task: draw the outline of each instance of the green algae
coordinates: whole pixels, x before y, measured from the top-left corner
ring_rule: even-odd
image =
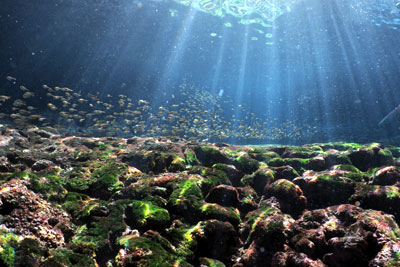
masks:
[[[69,192],[65,199],[65,201],[62,205],[65,210],[70,214],[71,214],[74,220],[80,221],[85,220],[91,216],[93,212],[100,208],[106,207],[108,204],[108,202],[94,198],[92,198],[87,195],[79,193],[73,192]]]
[[[102,192],[105,197],[110,196],[104,193],[110,193],[122,188],[123,184],[118,178],[128,170],[127,165],[109,161],[106,162],[96,162],[91,164],[87,167],[78,166],[72,169],[68,174],[66,181],[66,186],[69,191],[82,192],[86,192],[91,189],[94,193],[100,196]]]
[[[201,266],[208,267],[225,267],[225,263],[224,265],[223,262],[219,261],[219,260],[207,258],[206,257],[202,257],[199,259]]]
[[[193,215],[200,212],[201,202],[204,198],[201,190],[196,180],[191,179],[189,180],[185,180],[181,182],[178,186],[171,194],[168,200],[168,205],[174,213],[180,214],[185,216],[189,220],[196,220],[196,216]]]
[[[186,150],[184,154],[185,154],[185,158],[186,162],[189,166],[198,165],[199,163],[199,162],[194,151],[190,149]]]
[[[202,219],[206,220],[211,219],[215,219],[220,221],[232,223],[231,224],[236,227],[242,222],[241,220],[239,211],[231,207],[229,208],[224,207],[217,204],[211,203],[205,203],[201,208],[202,215]]]
[[[30,174],[30,182],[28,188],[35,192],[40,193],[45,199],[50,200],[61,200],[65,197],[68,192],[64,187],[65,181],[60,175],[51,173],[41,173],[36,175]]]
[[[254,230],[258,222],[264,220],[269,217],[280,213],[279,209],[271,207],[267,207],[267,208],[257,210],[253,212],[248,213],[245,218],[246,223],[251,226],[251,229]]]
[[[1,265],[9,267],[15,266],[14,265],[16,257],[15,249],[18,245],[20,238],[19,236],[9,231],[0,229],[0,260]]]
[[[118,179],[118,176],[122,173],[127,170],[127,166],[126,165],[113,162],[108,162],[100,167],[100,168],[95,170],[92,174],[92,179],[97,181],[100,185],[105,187],[109,190],[111,191],[120,189],[123,185]]]
[[[140,251],[142,256],[140,259],[140,267],[159,267],[182,266],[186,266],[185,259],[176,254],[172,245],[165,239],[161,237],[157,238],[159,240],[153,240],[149,238],[145,237],[128,236],[124,236],[118,239],[118,244],[123,247],[129,252]],[[116,258],[116,266],[124,266],[122,257],[119,254]],[[163,239],[162,241],[159,239]]]
[[[286,165],[286,161],[280,157],[275,157],[277,158],[273,158],[267,162],[268,165],[274,167],[280,167]]]
[[[218,185],[223,184],[231,184],[230,180],[228,179],[226,174],[225,172],[215,168],[211,168],[203,167],[200,174],[206,179],[200,179],[200,187],[203,193],[207,194],[210,189]]]
[[[242,171],[247,173],[251,173],[257,170],[260,166],[260,162],[254,159],[252,159],[247,153],[238,156],[233,163],[235,166],[237,168]]]
[[[93,267],[98,266],[95,262],[92,256],[93,255],[87,255],[73,252],[73,251],[66,249],[58,249],[51,253],[52,255],[44,262],[43,266],[46,267],[61,267],[65,266],[84,267]]]
[[[169,163],[168,170],[171,171],[181,171],[185,170],[186,166],[186,160],[183,158],[182,158],[175,154],[174,154],[170,156],[173,158],[172,159],[170,165]]]
[[[353,165],[347,164],[339,164],[341,165],[336,165],[332,168],[335,170],[340,170],[356,173],[358,174],[362,172],[359,169]]]
[[[260,169],[252,174],[244,176],[240,181],[243,186],[247,186],[246,185],[250,186],[260,195],[262,194],[266,185],[269,184],[275,180],[274,173],[272,170],[268,169]]]
[[[133,216],[133,227],[143,228],[148,225],[157,226],[164,225],[170,221],[170,218],[168,210],[159,207],[150,202],[144,201],[133,200],[127,207],[132,210]]]
[[[85,250],[94,252],[108,247],[113,241],[112,239],[121,234],[125,230],[126,226],[124,222],[124,210],[129,203],[129,200],[118,200],[107,206],[109,213],[106,217],[93,216],[86,224],[80,226],[75,232],[72,242],[75,246],[83,248]]]

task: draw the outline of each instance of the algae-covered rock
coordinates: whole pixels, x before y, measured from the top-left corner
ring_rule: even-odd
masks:
[[[307,172],[302,177],[294,178],[293,183],[299,186],[307,199],[307,208],[317,208],[344,203],[348,203],[350,196],[354,193],[355,183],[350,179],[346,177],[335,172],[323,172],[321,173]]]
[[[400,210],[400,191],[399,187],[395,186],[390,186],[368,185],[364,186],[360,184],[356,188],[354,195],[352,195],[351,200],[358,203],[361,207],[383,211],[395,215],[397,222],[399,222]]]
[[[274,175],[275,179],[281,179],[292,180],[295,178],[300,176],[298,172],[292,167],[288,165],[286,166],[284,166],[272,168],[273,172],[274,170]]]
[[[202,203],[200,202],[204,200],[202,192],[196,180],[192,179],[188,179],[181,182],[175,190],[171,194],[168,200],[168,209],[175,214],[182,216],[189,221],[194,221],[198,220],[201,210]]]
[[[17,130],[0,127],[0,240],[0,266],[11,266],[242,266],[397,266],[400,231],[396,223],[400,215],[398,162],[399,148],[375,144],[361,145],[353,143],[314,144],[301,146],[236,146],[220,143],[211,144],[174,137],[133,137],[128,139],[113,137],[64,137],[43,132],[37,129]]]
[[[385,167],[380,169],[375,172],[371,178],[372,180],[372,184],[377,185],[394,185],[399,182],[400,182],[400,170],[398,167],[392,166],[388,166],[390,167]]]
[[[282,212],[289,214],[294,217],[298,216],[302,213],[305,208],[307,204],[307,200],[304,195],[300,187],[289,181],[284,179],[280,179],[265,187],[264,194],[267,198],[272,196],[276,197],[279,201]]]
[[[233,186],[240,186],[240,180],[243,176],[244,175],[241,171],[237,170],[235,166],[233,165],[229,165],[221,163],[217,163],[212,166],[212,168],[216,169],[225,173],[227,177],[231,182]]]
[[[218,185],[210,190],[208,194],[205,199],[208,202],[212,203],[216,203],[223,206],[232,207],[236,207],[239,203],[239,195],[237,190],[235,187],[226,185]]]
[[[125,222],[133,229],[157,229],[162,228],[168,224],[170,220],[169,212],[165,209],[158,206],[148,201],[133,200],[127,207],[125,211]]]
[[[233,165],[239,170],[245,173],[249,173],[248,174],[252,173],[258,169],[260,165],[260,162],[256,160],[251,158],[247,153],[241,152],[238,157],[233,161]]]
[[[115,258],[115,262],[116,266],[138,266],[149,267],[158,266],[162,267],[177,266],[191,266],[185,262],[184,258],[179,256],[173,246],[169,242],[158,233],[153,231],[147,232],[141,237],[134,235],[123,236],[119,238],[117,242],[122,248],[120,249],[118,254]]]
[[[230,161],[229,157],[222,151],[216,147],[210,146],[197,146],[192,149],[195,151],[196,157],[199,162],[205,166],[210,167],[214,164],[219,163],[223,163],[228,164]]]
[[[360,148],[353,152],[348,155],[351,161],[356,167],[362,171],[366,171],[370,168],[382,166],[388,166],[393,165],[394,161],[392,155],[390,151],[385,149],[379,144],[372,144],[365,148]]]
[[[201,207],[202,215],[202,220],[206,220],[215,219],[222,222],[228,222],[234,226],[236,228],[241,222],[240,214],[239,211],[232,208],[228,208],[212,203],[206,203]]]
[[[202,257],[199,259],[201,266],[208,267],[225,267],[225,265],[224,263],[220,261],[215,259],[211,259],[206,257]]]
[[[267,168],[262,168],[253,173],[254,174],[244,176],[241,180],[242,184],[247,186],[247,185],[251,186],[260,196],[262,194],[266,185],[271,183],[275,180],[274,173],[271,169]]]

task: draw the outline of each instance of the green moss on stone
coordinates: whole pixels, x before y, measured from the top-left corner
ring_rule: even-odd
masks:
[[[86,250],[91,251],[98,251],[108,246],[109,242],[113,242],[111,236],[118,236],[125,230],[126,226],[124,222],[124,210],[129,203],[129,200],[118,200],[113,203],[108,205],[109,215],[105,217],[91,217],[90,221],[86,224],[81,226],[77,229],[73,238],[72,242],[75,246],[80,247]]]
[[[44,263],[43,266],[46,267],[61,267],[65,266],[84,267],[93,267],[98,266],[95,262],[92,255],[88,255],[84,254],[76,253],[67,249],[57,249],[56,251],[52,253],[53,255],[48,258]]]
[[[208,267],[225,267],[225,264],[222,264],[224,263],[218,260],[204,257],[203,257],[199,259],[200,263],[201,266]]]
[[[162,225],[167,223],[170,219],[169,212],[165,209],[159,207],[150,202],[134,200],[128,207],[132,209],[133,215],[134,224],[141,228],[145,226],[149,223],[152,225],[158,225],[156,224]]]
[[[30,182],[28,188],[35,192],[42,194],[43,197],[48,200],[59,200],[63,199],[68,192],[64,187],[65,181],[61,176],[49,173],[41,173],[37,175],[30,174]]]
[[[130,251],[134,252],[139,250],[144,252],[142,257],[140,259],[141,264],[139,265],[142,267],[154,267],[152,266],[163,267],[178,266],[180,262],[184,262],[184,259],[180,257],[175,253],[167,248],[165,248],[161,243],[145,237],[125,236],[118,239],[119,246],[122,246],[130,252]],[[121,261],[118,255],[116,261],[118,266],[125,266]]]
[[[20,236],[16,235],[9,231],[0,229],[0,265],[10,267],[14,266],[15,260],[16,260],[15,249],[18,245]]]
[[[123,184],[118,180],[118,176],[122,173],[127,170],[127,166],[126,165],[113,162],[108,162],[100,167],[100,168],[95,170],[92,174],[92,179],[95,180],[101,185],[107,188],[111,191],[113,190],[117,190],[121,188]]]
[[[207,220],[212,219],[216,219],[220,221],[226,222],[230,222],[233,226],[238,226],[241,222],[241,220],[239,212],[233,208],[229,208],[223,207],[217,204],[211,203],[206,203],[201,207],[202,215],[202,219]]]
[[[226,173],[218,169],[204,167],[201,172],[201,174],[205,179],[198,180],[200,181],[200,186],[204,195],[207,194],[210,189],[218,185],[223,184],[231,184],[229,179],[227,177]]]

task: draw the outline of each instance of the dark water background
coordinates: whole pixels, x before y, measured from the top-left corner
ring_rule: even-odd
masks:
[[[117,0],[108,1],[46,0],[31,1],[19,0],[2,0],[0,12],[0,94],[12,95],[16,89],[4,78],[9,75],[17,78],[18,83],[38,91],[43,90],[40,85],[45,84],[70,87],[77,91],[116,95],[121,93],[136,99],[144,98],[156,103],[164,101],[172,96],[179,85],[188,82],[215,95],[222,90],[225,98],[229,99],[236,105],[245,105],[260,118],[270,118],[277,122],[289,121],[300,127],[311,129],[295,140],[288,138],[279,141],[291,143],[304,143],[334,141],[379,142],[396,143],[398,139],[400,124],[397,117],[378,128],[378,121],[400,103],[400,29],[396,29],[400,11],[396,6],[396,1],[370,1],[369,7],[366,1],[361,11],[354,8],[349,1],[340,0],[326,1],[317,0],[299,1],[291,7],[292,11],[279,16],[274,23],[273,38],[274,45],[266,45],[264,39],[252,40],[255,35],[253,25],[248,26],[235,23],[237,18],[230,17],[220,18],[201,12],[192,12],[188,7],[169,1],[157,2]],[[226,114],[237,112],[237,117],[241,116],[236,110],[223,110]],[[231,29],[223,25],[231,21],[234,25]],[[39,97],[36,105],[46,107]],[[177,13],[174,17],[170,15],[171,8]],[[211,33],[217,33],[221,38],[212,37]],[[255,140],[260,144],[269,140]]]

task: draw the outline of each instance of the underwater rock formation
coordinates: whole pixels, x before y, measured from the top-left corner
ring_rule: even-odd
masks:
[[[400,266],[400,227],[399,159],[392,155],[399,155],[400,148],[378,144],[363,145],[344,143],[317,144],[300,146],[234,146],[226,144],[199,143],[177,138],[114,138],[64,137],[35,128],[23,131],[1,127],[0,132],[0,266],[253,266]]]

